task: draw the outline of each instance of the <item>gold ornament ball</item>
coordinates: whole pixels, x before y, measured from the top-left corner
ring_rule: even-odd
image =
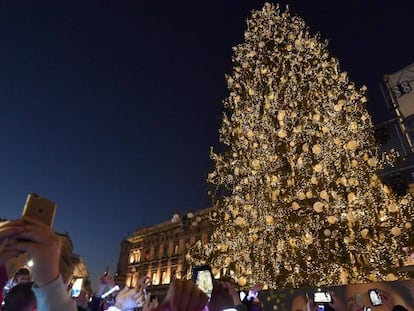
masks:
[[[350,141],[349,141],[346,146],[347,146],[347,149],[352,151],[356,149],[357,147],[357,142],[354,140]]]
[[[404,226],[405,226],[406,229],[411,229],[412,227],[412,226],[411,222],[406,222]]]
[[[316,164],[314,167],[314,171],[319,173],[322,172],[323,168],[321,164]]]
[[[363,239],[367,238],[369,231],[367,228],[365,228],[361,230],[361,234],[362,238],[365,238]]]
[[[337,218],[334,216],[328,216],[327,219],[328,223],[333,224],[335,224],[337,222]]]
[[[390,213],[394,213],[398,211],[399,209],[397,204],[393,203],[392,203],[387,206],[388,210]]]
[[[317,144],[312,147],[312,152],[317,155],[321,153],[322,150],[321,147]]]
[[[347,195],[348,201],[349,202],[353,202],[356,198],[355,194],[352,192]]]
[[[301,191],[298,195],[298,199],[301,200],[302,200],[306,199],[306,195],[302,192]]]
[[[238,284],[241,286],[245,286],[247,283],[247,281],[245,277],[239,277],[238,280]]]
[[[296,202],[293,202],[292,205],[292,209],[296,211],[296,210],[300,209],[300,205]]]
[[[369,158],[367,162],[370,167],[375,167],[377,164],[377,160],[373,158]]]
[[[252,168],[256,170],[260,168],[260,161],[256,159],[252,160],[251,164]]]
[[[303,241],[308,245],[312,244],[313,242],[313,236],[310,234],[308,233],[307,232],[303,238]]]
[[[355,223],[356,221],[356,217],[355,213],[351,210],[347,213],[346,217],[347,219],[350,223]]]
[[[318,213],[321,213],[323,210],[323,205],[324,207],[323,203],[322,203],[318,201],[319,202],[315,202],[313,206],[314,211]]]
[[[285,138],[287,135],[286,131],[284,131],[283,129],[278,131],[278,136],[281,138]]]
[[[326,190],[324,190],[320,192],[320,197],[325,200],[328,200],[329,199],[329,195]]]
[[[400,235],[401,233],[401,229],[398,227],[393,227],[391,230],[392,235],[396,236],[396,237]]]
[[[274,225],[275,221],[273,216],[269,215],[268,214],[265,218],[266,224],[270,225]]]

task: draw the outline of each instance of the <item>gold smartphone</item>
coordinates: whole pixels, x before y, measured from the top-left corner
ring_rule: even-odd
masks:
[[[51,227],[52,227],[56,211],[56,204],[52,201],[46,198],[34,193],[30,193],[27,197],[25,205],[23,211],[22,216],[27,216],[34,219],[39,221]]]

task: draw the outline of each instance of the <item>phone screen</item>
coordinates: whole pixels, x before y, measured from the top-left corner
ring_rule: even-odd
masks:
[[[82,289],[83,279],[84,278],[76,278],[73,283],[71,291],[71,297],[78,297]]]
[[[317,303],[328,303],[332,302],[332,298],[330,294],[327,292],[315,292],[314,295],[314,302]]]
[[[194,267],[193,270],[193,280],[195,283],[199,288],[201,290],[210,298],[213,290],[213,278],[211,270],[208,266],[202,266],[198,267]]]
[[[382,299],[377,289],[372,289],[368,291],[369,297],[372,305],[374,306],[378,306],[382,305]]]

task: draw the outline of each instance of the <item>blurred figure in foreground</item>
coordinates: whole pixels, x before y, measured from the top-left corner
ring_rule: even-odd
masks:
[[[11,288],[8,294],[4,300],[4,306],[2,307],[2,311],[32,311],[37,309],[37,303],[36,298],[32,289],[32,282],[25,282],[18,284]]]
[[[21,220],[10,221],[0,223],[0,266],[2,266],[10,259],[23,253],[27,253],[29,257],[33,260],[35,264],[32,268],[33,282],[32,289],[35,295],[37,302],[37,309],[43,311],[77,311],[75,303],[69,296],[59,270],[59,266],[61,247],[61,240],[52,230],[49,226],[28,217],[26,217]]]
[[[7,293],[9,292],[11,288],[21,283],[28,282],[30,282],[31,279],[30,274],[30,270],[27,268],[23,267],[18,270],[13,278],[12,278],[4,285],[3,290],[3,297],[6,297]]]

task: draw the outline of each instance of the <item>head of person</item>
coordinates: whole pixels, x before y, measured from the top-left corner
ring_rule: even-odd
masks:
[[[250,307],[249,311],[262,311],[263,309],[262,303],[260,301],[256,296],[253,300],[253,301]]]
[[[58,235],[61,239],[61,245],[59,265],[59,271],[66,286],[70,286],[69,285],[73,277],[73,274],[75,266],[75,258],[72,249],[72,243],[69,238],[65,235]]]
[[[30,270],[27,268],[22,268],[18,270],[15,275],[15,283],[18,284],[26,282],[30,282],[31,280]]]
[[[211,296],[210,302],[208,304],[208,310],[211,311],[220,311],[224,308],[228,308],[234,306],[233,300],[227,288],[224,286],[226,283],[232,286],[233,286],[234,282],[232,279],[224,279],[224,278],[219,281],[215,280],[213,286],[213,290]]]
[[[37,305],[36,298],[32,289],[33,282],[23,282],[11,288],[4,300],[4,305],[1,311],[37,311]]]
[[[304,311],[306,310],[307,302],[304,296],[302,295],[298,295],[292,300],[291,307],[291,311]]]

